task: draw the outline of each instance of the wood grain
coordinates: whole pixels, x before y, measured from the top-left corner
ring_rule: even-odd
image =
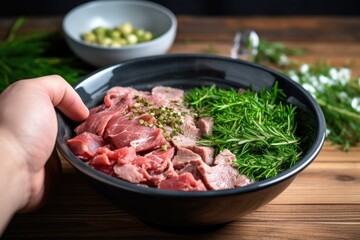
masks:
[[[3,235],[3,239],[62,239],[66,238],[93,239],[359,239],[360,233],[360,147],[355,147],[346,153],[327,142],[314,162],[302,172],[282,194],[267,205],[252,213],[229,224],[196,232],[173,232],[147,225],[114,206],[106,199],[91,188],[87,184],[67,162],[62,161],[63,169],[52,196],[44,207],[33,213],[16,215]],[[230,46],[235,32],[242,29],[255,29],[263,39],[282,42],[290,46],[304,48],[307,54],[296,59],[302,62],[315,62],[322,59],[339,66],[351,62],[354,74],[360,75],[360,18],[312,17],[241,17],[215,18],[184,16],[178,16],[178,32],[175,44],[169,53],[210,53],[229,57]],[[43,29],[61,30],[61,16],[51,18],[28,18],[23,34]],[[0,35],[4,35],[14,19],[0,19]]]

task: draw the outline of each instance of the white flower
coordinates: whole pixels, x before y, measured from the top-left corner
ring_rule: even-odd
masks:
[[[327,128],[326,129],[326,136],[327,138],[329,134],[330,135],[331,134],[331,130]]]
[[[324,87],[325,86],[320,84],[316,87],[317,91],[318,92],[319,92],[323,93],[325,89]]]
[[[284,66],[288,64],[288,59],[286,55],[283,54],[281,55],[280,56],[278,63],[280,66]]]
[[[330,68],[329,73],[330,78],[334,80],[338,79],[338,72],[336,68]]]
[[[310,84],[309,83],[305,83],[302,85],[304,89],[308,91],[309,93],[314,94],[316,93],[316,89]]]
[[[259,45],[260,40],[258,35],[255,31],[251,31],[249,35],[249,40],[253,48],[257,49]]]
[[[311,83],[313,83],[311,84],[317,86],[318,84],[318,80],[317,76],[313,75],[309,76],[308,81]]]
[[[347,93],[343,91],[341,91],[338,95],[340,99],[345,100],[349,98]]]
[[[332,81],[329,77],[322,75],[319,76],[319,80],[322,84],[326,84],[331,85],[332,83]]]
[[[350,69],[346,68],[341,68],[340,70],[339,68],[338,75],[338,79],[342,85],[346,85],[348,81],[349,81],[351,77],[351,73]]]
[[[355,111],[360,112],[360,97],[356,97],[352,99],[351,104],[352,107]]]
[[[319,86],[319,82],[316,76],[310,76],[308,80],[309,80],[309,81],[314,87],[318,87]]]
[[[300,72],[304,74],[308,73],[310,68],[308,64],[302,64],[300,68]]]
[[[298,83],[300,82],[300,78],[299,77],[296,73],[295,71],[291,70],[288,72],[288,76],[294,81]]]

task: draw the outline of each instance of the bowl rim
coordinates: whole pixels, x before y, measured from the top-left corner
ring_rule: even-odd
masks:
[[[62,28],[64,33],[68,37],[73,41],[81,45],[96,49],[108,51],[120,50],[131,49],[136,49],[140,47],[144,47],[152,45],[157,44],[167,36],[173,33],[172,31],[176,32],[177,28],[177,19],[174,13],[169,9],[161,5],[154,2],[139,0],[134,1],[128,0],[117,1],[115,0],[105,0],[101,1],[92,1],[81,4],[75,7],[68,12],[64,17],[62,21]],[[120,47],[110,47],[93,44],[87,43],[78,39],[73,37],[69,32],[66,27],[66,23],[71,15],[77,12],[87,8],[91,8],[99,5],[103,5],[105,4],[129,4],[137,6],[143,6],[157,10],[165,15],[169,18],[171,23],[169,28],[164,33],[153,39],[149,41],[135,44],[133,45],[128,45]]]
[[[141,194],[162,197],[196,198],[217,197],[221,197],[248,193],[261,190],[272,186],[289,179],[293,178],[307,167],[316,157],[319,153],[325,141],[325,129],[326,127],[325,118],[321,108],[312,95],[305,90],[302,86],[285,75],[270,68],[262,65],[238,59],[232,59],[228,57],[206,54],[183,54],[167,54],[144,57],[129,60],[109,66],[101,68],[80,79],[73,87],[75,89],[80,86],[87,80],[91,80],[98,75],[108,72],[120,67],[133,64],[138,64],[139,62],[171,58],[187,58],[206,59],[237,63],[268,72],[280,78],[284,78],[286,81],[290,81],[294,86],[299,91],[309,100],[315,112],[315,118],[317,126],[316,138],[306,154],[292,167],[283,171],[276,176],[259,181],[249,185],[237,188],[221,190],[193,191],[185,191],[167,190],[141,186],[104,174],[95,169],[91,168],[75,156],[67,146],[66,143],[61,144],[59,132],[56,141],[56,148],[64,157],[64,154],[70,155],[70,159],[65,159],[78,170],[86,175],[99,181],[117,188]],[[63,116],[57,111],[58,118]]]

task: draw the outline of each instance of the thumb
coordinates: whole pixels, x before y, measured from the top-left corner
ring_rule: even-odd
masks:
[[[38,78],[34,81],[37,81],[45,93],[50,97],[52,104],[56,107],[68,117],[76,121],[81,121],[87,118],[89,114],[89,110],[82,101],[80,97],[76,92],[61,76],[57,75],[47,76]]]

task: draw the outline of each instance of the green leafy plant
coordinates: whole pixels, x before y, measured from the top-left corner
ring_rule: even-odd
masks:
[[[281,43],[277,42],[272,42],[264,40],[259,41],[258,53],[253,57],[252,61],[262,64],[274,64],[279,67],[284,67],[288,66],[292,63],[289,59],[289,56],[293,56],[305,54],[303,50],[299,48],[290,48]]]
[[[298,48],[290,48],[281,43],[265,41],[260,41],[257,55],[251,60],[257,63],[269,65],[270,64],[277,66],[281,69],[292,79],[300,84],[309,92],[313,95],[323,110],[327,124],[327,139],[334,144],[338,145],[345,151],[349,151],[352,146],[356,146],[360,141],[360,80],[351,77],[351,68],[342,67],[338,68],[325,63],[320,60],[313,64],[306,64],[293,61],[288,57],[292,56],[305,54],[303,50]]]
[[[65,78],[70,84],[73,84],[83,76],[90,72],[89,66],[85,65],[79,60],[72,56],[64,41],[62,36],[57,33],[34,33],[24,36],[16,36],[17,31],[24,25],[24,18],[19,18],[14,24],[7,37],[6,40],[0,43],[0,92],[6,88],[9,85],[21,79],[38,77],[46,75],[58,74]]]
[[[300,84],[309,92],[310,92],[320,105],[324,113],[327,124],[327,137],[331,142],[340,146],[347,152],[351,146],[357,145],[360,140],[360,79],[351,79],[351,70],[348,68],[336,68],[321,62],[312,65],[302,64],[296,69],[289,70],[286,72],[289,77]]]

